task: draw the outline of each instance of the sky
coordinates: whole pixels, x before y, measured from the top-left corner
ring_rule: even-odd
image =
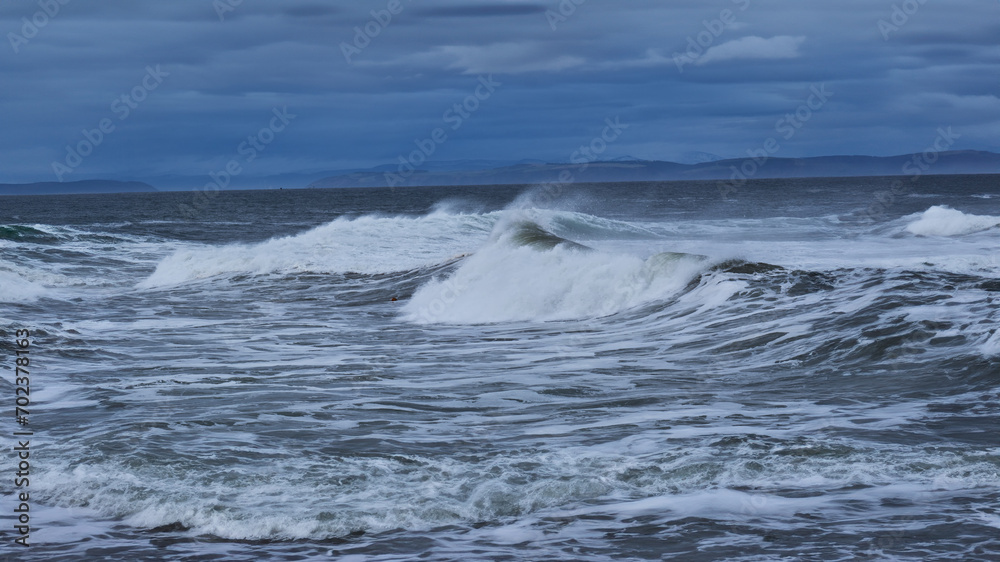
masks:
[[[597,146],[594,158],[693,161],[705,154],[728,158],[744,157],[775,138],[773,157],[797,157],[850,154],[885,156],[919,152],[931,146],[943,128],[955,139],[952,149],[1000,150],[1000,2],[981,0],[677,0],[555,0],[535,1],[387,0],[328,2],[297,0],[8,0],[0,4],[0,183],[92,179],[140,179],[166,175],[205,176],[238,161],[244,174],[261,175],[364,168],[398,163],[401,158],[433,163],[463,160],[568,162],[580,146]]]

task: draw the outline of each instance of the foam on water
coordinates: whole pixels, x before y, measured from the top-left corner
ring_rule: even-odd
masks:
[[[918,219],[908,224],[906,230],[913,234],[921,236],[961,236],[987,230],[1000,226],[1000,217],[988,216],[980,216],[969,214],[944,206],[933,206],[920,215]]]
[[[996,357],[1000,356],[1000,329],[997,329],[992,335],[988,337],[980,347],[981,352],[988,357]]]
[[[809,435],[804,430],[821,431],[817,426],[792,428],[782,443],[749,430],[739,441],[724,425],[687,441],[667,428],[658,429],[653,420],[633,420],[637,430],[620,441],[595,447],[521,448],[487,456],[371,455],[317,457],[315,452],[220,467],[183,457],[167,462],[112,460],[66,465],[48,458],[33,486],[40,496],[62,508],[85,507],[100,516],[147,529],[176,524],[188,529],[191,536],[207,535],[236,540],[326,539],[359,531],[384,532],[399,528],[422,532],[439,526],[602,514],[624,519],[647,513],[663,518],[708,517],[723,520],[765,518],[780,526],[797,526],[795,512],[825,513],[832,520],[891,497],[930,502],[993,485],[999,466],[995,457],[908,450],[900,446],[862,446],[829,434]],[[239,451],[224,446],[217,455],[240,454],[250,460],[255,452],[267,452],[266,443],[248,443]],[[742,408],[749,420],[757,416],[752,409]],[[151,432],[146,439],[159,440],[163,437]]]
[[[16,272],[3,269],[4,265],[0,261],[0,302],[9,302],[14,303],[28,301],[32,301],[51,293],[46,287],[26,279]]]

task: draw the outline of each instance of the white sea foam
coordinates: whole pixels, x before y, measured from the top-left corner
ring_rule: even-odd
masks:
[[[991,357],[995,357],[1000,356],[1000,330],[996,330],[985,342],[980,345],[980,351],[984,356]]]
[[[222,246],[201,246],[180,250],[161,261],[152,275],[138,285],[141,289],[176,285],[191,281],[227,275],[307,272],[312,273],[355,273],[374,274],[406,271],[441,262],[472,249],[486,236],[496,218],[490,215],[450,215],[438,212],[422,217],[389,217],[367,216],[351,219],[339,219],[297,235],[272,239],[259,244],[237,244]]]
[[[148,529],[180,522],[193,534],[243,540],[325,538],[362,530],[378,532],[401,528],[417,531],[444,525],[507,519],[608,514],[621,519],[646,514],[721,518],[760,517],[792,521],[791,513],[804,510],[840,512],[844,503],[876,502],[883,498],[904,497],[928,500],[990,485],[994,481],[996,467],[987,457],[962,459],[946,453],[915,453],[904,447],[848,450],[834,458],[814,454],[810,447],[839,446],[828,441],[764,452],[747,446],[741,455],[713,459],[713,449],[697,445],[672,450],[663,439],[673,434],[666,430],[648,435],[660,444],[646,455],[628,456],[568,445],[557,451],[522,451],[478,460],[428,456],[336,458],[317,464],[315,458],[286,458],[282,467],[258,465],[195,473],[185,469],[183,460],[175,466],[113,460],[45,467],[38,478],[39,497],[67,508],[85,506],[104,517],[120,519],[135,527]],[[773,492],[788,489],[829,491],[818,498],[811,494],[793,499]]]
[[[967,214],[955,209],[944,206],[933,206],[920,215],[918,219],[907,225],[906,230],[913,234],[921,236],[961,236],[994,228],[1000,225],[1000,217]]]
[[[0,302],[19,302],[32,301],[49,293],[47,288],[37,283],[24,278],[16,272],[0,269]]]

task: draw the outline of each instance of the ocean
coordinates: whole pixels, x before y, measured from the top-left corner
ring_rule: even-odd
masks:
[[[0,197],[0,323],[5,446],[0,524],[0,555],[10,560],[736,560],[999,560],[1000,543],[1000,176],[932,176],[893,185],[894,178],[756,180],[722,194],[715,182],[221,192],[211,197],[189,193]],[[16,361],[23,356],[31,395],[17,403]],[[19,450],[30,453],[30,483],[15,487]],[[29,412],[16,421],[16,404]]]

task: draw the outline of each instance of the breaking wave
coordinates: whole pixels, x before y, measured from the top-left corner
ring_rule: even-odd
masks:
[[[659,253],[645,259],[634,255],[600,251],[558,236],[532,221],[515,220],[499,223],[491,243],[463,261],[455,272],[446,278],[432,280],[418,289],[404,309],[406,319],[420,323],[446,323],[469,324],[520,321],[547,321],[607,316],[638,305],[666,298],[684,288],[706,267],[707,258],[690,254]]]
[[[906,230],[914,235],[923,236],[960,236],[988,230],[1000,226],[1000,217],[967,214],[946,206],[933,206],[920,215],[918,219],[908,224]]]

